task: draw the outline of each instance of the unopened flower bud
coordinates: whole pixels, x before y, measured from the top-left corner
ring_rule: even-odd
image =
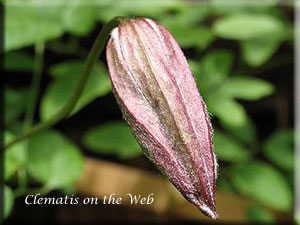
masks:
[[[107,46],[106,53],[110,77],[113,87],[113,91],[122,111],[124,117],[130,126],[144,153],[176,187],[186,199],[195,205],[205,214],[215,219],[217,215],[215,205],[215,194],[217,161],[213,149],[212,136],[213,132],[205,103],[199,93],[193,76],[183,53],[173,36],[164,28],[151,19],[140,18],[136,19],[124,19],[117,28],[113,30]]]

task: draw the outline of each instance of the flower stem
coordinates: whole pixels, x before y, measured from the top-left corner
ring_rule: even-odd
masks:
[[[82,93],[84,87],[86,83],[88,77],[91,71],[93,66],[98,59],[99,56],[103,50],[108,39],[111,31],[114,28],[125,18],[123,17],[115,17],[104,26],[101,31],[98,35],[95,41],[86,61],[81,75],[79,79],[78,84],[75,90],[74,94],[70,100],[58,113],[48,120],[44,122],[40,123],[33,127],[27,130],[23,133],[18,136],[4,147],[6,149],[11,146],[33,135],[42,130],[50,127],[57,123],[61,120],[66,117],[71,113],[77,102]]]

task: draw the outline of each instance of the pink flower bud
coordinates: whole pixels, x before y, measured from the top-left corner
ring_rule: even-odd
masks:
[[[212,136],[213,132],[205,103],[199,93],[193,76],[183,53],[173,36],[164,28],[151,19],[140,18],[136,19],[124,19],[120,25],[112,31],[110,40],[107,45],[106,53],[110,76],[115,96],[120,106],[124,117],[130,126],[137,140],[142,147],[145,154],[175,186],[187,200],[194,204],[205,214],[214,219],[218,217],[215,206],[215,193],[217,164],[213,149]]]

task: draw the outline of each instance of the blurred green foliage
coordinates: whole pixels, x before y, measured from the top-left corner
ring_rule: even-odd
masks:
[[[10,179],[14,174],[19,169],[25,166],[26,160],[26,147],[23,141],[7,149],[5,155],[5,170],[4,177],[6,181]],[[11,141],[15,138],[15,135],[7,131],[4,135],[4,142],[7,143]]]
[[[284,175],[282,174],[270,165],[259,161],[253,161],[246,164],[235,165],[229,170],[229,174],[228,176],[232,183],[235,188],[241,193],[246,196],[252,197],[254,199],[266,205],[282,211],[287,211],[291,210],[292,206],[293,200],[291,189],[285,179]]]
[[[34,62],[33,58],[29,55],[20,50],[21,51],[10,51],[5,55],[4,64],[6,70],[15,71],[25,71],[30,72],[32,71],[34,66]]]
[[[242,14],[234,13],[236,14],[229,15],[217,21],[213,26],[214,31],[219,37],[237,40],[251,40],[271,35],[282,32],[284,29],[282,22],[277,18],[273,16],[265,14],[256,14],[240,13]]]
[[[6,126],[11,127],[14,122],[24,113],[26,105],[26,100],[28,97],[28,89],[27,87],[23,88],[14,88],[7,87],[5,90],[5,113],[4,111],[5,119],[4,117]]]
[[[4,188],[4,218],[7,218],[10,214],[13,208],[14,202],[14,196],[13,192],[10,187],[9,187],[5,185]]]
[[[44,120],[48,119],[55,115],[70,99],[76,88],[78,81],[79,75],[83,68],[84,61],[71,61],[62,63],[52,66],[49,70],[49,74],[53,79],[49,85],[44,95],[43,99],[41,103],[40,112],[40,117]],[[99,63],[95,65],[89,77],[85,87],[81,96],[79,100],[72,113],[76,113],[82,108],[96,98],[104,95],[111,91],[111,85],[109,79],[107,75],[107,71],[103,64],[99,62]]]
[[[52,130],[48,130],[40,133],[30,138],[28,145],[27,153],[26,168],[29,174],[35,179],[43,183],[47,189],[60,188],[73,183],[78,178],[82,171],[83,167],[83,163],[82,156],[77,146],[75,145],[63,135],[57,131]]]
[[[240,73],[237,66],[244,68],[260,68],[270,61],[282,43],[293,43],[293,26],[280,7],[275,7],[276,1],[271,0],[263,7],[256,7],[248,1],[232,7],[227,6],[228,1],[215,0],[203,5],[192,4],[187,1],[175,0],[145,2],[136,0],[119,0],[91,1],[88,6],[85,0],[67,1],[53,1],[29,0],[25,5],[18,0],[13,0],[6,2],[5,29],[5,70],[12,72],[21,72],[31,74],[34,69],[35,56],[30,55],[27,50],[39,42],[45,42],[47,50],[64,55],[73,56],[74,59],[51,65],[42,72],[49,77],[50,81],[40,101],[39,116],[42,121],[51,117],[69,100],[75,88],[88,50],[80,42],[80,38],[87,36],[95,31],[96,24],[103,24],[115,16],[147,16],[155,19],[172,33],[184,50],[190,50],[194,52],[188,60],[200,91],[207,104],[211,116],[221,123],[215,131],[214,139],[216,153],[219,160],[228,164],[224,170],[221,166],[218,187],[224,191],[237,193],[255,200],[258,204],[248,209],[247,216],[251,221],[270,222],[274,220],[271,214],[260,205],[283,211],[290,211],[292,207],[292,188],[285,176],[287,172],[293,172],[293,131],[276,131],[261,144],[257,137],[257,128],[239,100],[256,101],[273,94],[277,91],[272,84],[251,74]],[[51,129],[34,136],[28,140],[17,144],[5,151],[5,216],[9,215],[13,207],[14,198],[31,191],[27,188],[28,179],[39,183],[42,191],[50,191],[54,189],[72,190],[71,186],[80,175],[83,167],[83,156],[78,146],[57,130]],[[140,148],[123,121],[116,121],[94,126],[83,135],[82,144],[85,148],[97,153],[114,155],[124,160],[141,155]],[[5,123],[6,127],[5,142],[7,143],[22,131],[22,124],[28,97],[28,87],[14,88],[7,86],[5,90]],[[94,67],[81,97],[72,114],[79,113],[81,109],[94,100],[109,93],[111,89],[105,66],[100,62]],[[210,47],[217,41],[231,41],[238,49],[238,54],[230,48]],[[19,187],[13,190],[8,185],[17,179]],[[261,151],[267,160],[263,161],[257,156]],[[71,37],[67,43],[63,37],[66,33]]]
[[[276,221],[275,220],[270,212],[266,210],[266,209],[262,207],[257,205],[250,206],[246,213],[246,217],[248,218],[251,223],[255,224],[259,223],[260,224],[272,224]]]
[[[223,161],[241,163],[245,162],[251,159],[251,155],[249,151],[237,140],[229,136],[225,133],[215,129],[214,134],[214,145],[216,153],[219,159]]]
[[[279,167],[285,170],[289,171],[293,171],[294,169],[294,151],[293,153],[294,147],[294,135],[292,131],[276,131],[267,139],[263,145],[263,152],[268,159],[273,163]]]
[[[116,122],[111,122],[95,127],[90,130],[86,132],[85,136],[83,138],[83,144],[88,148],[93,151],[100,153],[107,154],[114,154],[122,159],[126,159],[130,158],[135,157],[141,154],[141,149],[140,147],[131,133],[129,128],[125,122],[120,122],[114,121]]]

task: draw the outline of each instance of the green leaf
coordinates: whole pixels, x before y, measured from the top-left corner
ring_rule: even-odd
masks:
[[[224,128],[228,131],[234,136],[244,143],[251,144],[255,143],[257,137],[256,136],[256,130],[255,126],[249,117],[247,117],[245,121],[245,123],[238,125],[234,125],[224,122],[223,123]]]
[[[210,4],[213,8],[214,11],[217,15],[221,14],[225,14],[242,13],[240,12],[247,13],[251,13],[255,12],[264,13],[269,13],[270,8],[271,9],[279,9],[276,7],[272,7],[276,5],[281,1],[279,0],[262,0],[264,1],[258,0],[243,0],[238,2],[235,0],[210,0]]]
[[[4,188],[4,218],[8,218],[8,217],[11,213],[13,208],[14,202],[14,196],[13,192],[10,187],[9,187],[5,185]]]
[[[120,122],[114,121],[116,122],[110,122],[96,127],[91,129],[84,135],[83,142],[85,146],[92,151],[104,154],[113,154],[121,158],[125,159],[135,157],[142,153],[140,147],[131,133],[129,128],[124,122]]]
[[[62,7],[56,6],[49,7],[41,6],[17,6],[7,5],[5,8],[5,38],[5,50],[8,51],[10,50],[24,47],[29,46],[39,41],[44,41],[56,38],[63,34],[63,24],[61,23],[61,19]]]
[[[22,142],[18,143],[14,145],[5,150],[4,171],[4,175],[5,181],[9,180],[14,174],[17,170],[23,166],[24,166],[26,158],[25,159],[26,149],[26,143]],[[5,132],[4,135],[4,143],[7,144],[13,140],[15,139],[15,135],[9,132]]]
[[[220,50],[215,50],[210,52],[203,58],[201,64],[203,72],[204,73],[209,73],[216,74],[220,76],[228,75],[230,73],[233,62],[233,56],[231,52],[227,50],[223,49],[218,49]]]
[[[195,27],[209,15],[211,11],[210,7],[203,5],[198,6],[196,5],[192,5],[194,6],[186,7],[182,7],[182,8],[179,12],[174,15],[166,15],[161,19],[160,24],[161,24],[166,27],[176,27],[174,26],[183,27]]]
[[[41,118],[45,120],[51,117],[57,113],[64,105],[68,103],[73,94],[78,83],[79,76],[82,72],[83,66],[83,62],[79,61],[72,61],[59,64],[51,67],[50,71],[51,75],[55,78],[51,83],[48,88],[42,100],[41,107]],[[93,69],[88,79],[82,94],[72,113],[73,114],[77,112],[81,109],[86,105],[98,97],[102,96],[108,93],[111,89],[111,85],[105,67],[101,64],[96,64]]]
[[[30,138],[28,146],[28,153],[27,168],[30,175],[34,178],[45,184],[49,188],[57,188],[64,187],[69,184],[72,184],[80,175],[83,169],[83,157],[80,151],[76,145],[75,145],[63,135],[59,132],[52,130],[48,130],[50,131],[41,132]]]
[[[271,166],[267,164],[260,162],[248,162],[247,164],[231,168],[229,176],[234,187],[242,194],[246,196],[250,197],[259,202],[265,205],[281,211],[287,211],[291,210],[293,198],[291,189],[288,184],[284,176],[277,170]]]
[[[71,3],[69,7],[67,7],[63,15],[63,22],[66,29],[66,30],[75,35],[77,35],[82,36],[87,34],[94,27],[97,17],[97,9],[98,8],[93,5],[86,5],[86,1],[82,0],[78,0],[76,1],[72,1],[72,5]]]
[[[10,71],[14,71],[29,72],[33,71],[34,63],[33,57],[29,55],[24,52],[20,51],[13,51],[6,53],[4,59],[4,66],[5,70]]]
[[[173,10],[177,10],[181,9],[183,5],[181,1],[173,0],[164,0],[163,2],[160,0],[151,0],[151,3],[142,0],[133,0],[111,1],[112,0],[105,2],[107,3],[102,5],[98,9],[99,17],[101,21],[107,22],[111,19],[116,16],[133,16],[137,17],[138,16],[156,18],[163,17],[167,14],[165,13]]]
[[[241,126],[245,124],[247,116],[245,110],[242,105],[241,105],[234,100],[230,98],[228,98],[220,93],[217,92],[207,96],[206,101],[208,109],[208,111],[212,113],[220,119],[222,123],[227,124],[229,124],[233,126]]]
[[[247,209],[246,216],[250,222],[257,224],[256,223],[262,224],[260,223],[267,224],[273,224],[275,221],[275,219],[271,213],[266,209],[262,207],[257,205],[253,205]]]
[[[294,133],[291,131],[278,131],[274,133],[267,139],[263,145],[263,152],[266,157],[267,158],[272,162],[281,168],[289,171],[293,171],[294,169],[294,151],[293,153],[294,145]]]
[[[245,61],[250,65],[254,67],[257,67],[262,65],[269,60],[279,47],[281,40],[281,35],[279,34],[274,34],[270,37],[264,37],[251,40],[246,40],[241,42],[241,44],[242,54]]]
[[[224,17],[220,19],[214,24],[213,29],[216,34],[217,35],[224,38],[234,39],[241,40],[247,40],[252,39],[259,38],[263,36],[272,35],[282,31],[284,28],[283,23],[277,18],[270,15],[264,14],[248,14],[232,14],[228,16]]]
[[[208,28],[203,26],[189,27],[181,27],[177,25],[176,26],[172,26],[166,27],[175,38],[177,40],[181,47],[185,48],[192,47],[197,47],[204,48],[208,46],[214,39],[214,35],[213,34]]]
[[[217,156],[220,160],[229,162],[240,163],[244,162],[250,159],[250,153],[243,147],[241,143],[222,132],[217,130],[215,131],[214,132],[214,141],[215,151]]]
[[[20,88],[16,89],[16,88],[13,89],[9,87],[5,87],[4,103],[5,107],[4,108],[5,112],[4,113],[4,118],[6,126],[7,126],[12,122],[16,120],[24,113],[26,105],[26,100],[28,96],[28,89],[26,88]]]
[[[206,92],[208,92],[216,88],[224,82],[226,78],[229,74],[233,63],[233,55],[229,51],[221,49],[222,50],[216,50],[212,51],[209,53],[201,60],[200,65],[200,70],[196,72],[195,77],[196,75],[196,81],[201,93]]]
[[[270,83],[263,80],[245,76],[233,76],[223,84],[221,92],[222,92],[222,94],[226,95],[232,98],[235,98],[247,100],[257,100],[269,95],[271,95],[274,91],[274,86]]]

